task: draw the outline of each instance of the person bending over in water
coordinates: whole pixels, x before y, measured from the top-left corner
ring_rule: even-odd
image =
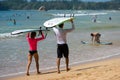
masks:
[[[36,32],[34,32],[28,33],[26,37],[29,44],[29,49],[28,60],[27,67],[27,71],[26,75],[29,76],[29,71],[32,60],[33,56],[34,56],[36,64],[37,74],[40,74],[39,67],[39,58],[37,49],[37,45],[38,41],[40,41],[46,38],[44,36],[42,32],[43,31],[39,31],[39,34],[41,34],[41,37],[37,38],[35,38],[36,36]]]
[[[63,29],[64,25],[65,24],[61,24],[60,23],[59,28],[53,27],[53,32],[54,30],[57,40],[57,62],[56,60],[57,64],[57,68],[59,70],[57,70],[59,74],[60,72],[60,61],[63,56],[65,57],[66,65],[66,71],[67,71],[71,70],[69,68],[69,49],[67,43],[66,37],[68,32],[70,32],[74,30],[75,29],[74,25],[73,20],[71,20],[72,28],[68,29]]]
[[[95,43],[100,43],[100,40],[101,34],[97,32],[93,32],[95,33],[91,33],[92,41],[93,45]]]

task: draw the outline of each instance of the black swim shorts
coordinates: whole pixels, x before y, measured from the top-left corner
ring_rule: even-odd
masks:
[[[30,51],[28,52],[32,55],[38,52],[36,51],[38,50],[32,50],[34,51]]]
[[[64,56],[66,58],[68,58],[69,54],[69,49],[67,44],[58,44],[57,53],[57,58],[62,58]]]

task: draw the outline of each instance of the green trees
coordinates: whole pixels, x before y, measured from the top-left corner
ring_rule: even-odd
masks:
[[[120,2],[120,0],[112,0],[110,1],[116,2]]]
[[[89,9],[97,10],[102,9],[111,9],[109,10],[113,9],[117,9],[116,10],[120,9],[120,5],[118,4],[120,4],[120,0],[112,0],[108,2],[83,2],[79,0],[54,0],[48,1],[50,0],[45,0],[41,1],[33,0],[31,2],[27,2],[27,0],[3,0],[5,1],[0,1],[0,10],[12,10],[10,9],[15,10],[29,10],[33,9],[35,10],[39,9],[40,6],[45,6],[47,10],[54,9],[61,10],[65,10],[65,9],[69,10],[76,9],[74,10]]]

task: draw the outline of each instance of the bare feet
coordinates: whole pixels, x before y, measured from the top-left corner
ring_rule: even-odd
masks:
[[[25,74],[28,76],[30,76],[30,74],[28,73]]]
[[[67,68],[66,71],[68,72],[70,69],[71,68]]]
[[[58,70],[58,74],[60,74],[60,70]]]
[[[41,74],[41,72],[37,72],[37,74]]]

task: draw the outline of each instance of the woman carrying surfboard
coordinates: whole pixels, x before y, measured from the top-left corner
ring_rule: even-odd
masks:
[[[66,40],[67,33],[73,31],[75,29],[73,21],[73,19],[70,20],[72,24],[72,28],[68,29],[63,29],[64,25],[64,23],[63,23],[59,25],[58,24],[59,28],[53,27],[53,32],[54,30],[57,40],[57,70],[59,74],[60,72],[60,61],[63,56],[65,57],[66,65],[66,71],[67,71],[71,70],[69,68],[69,49],[67,43],[67,38]]]
[[[46,38],[44,36],[42,32],[43,31],[39,31],[39,34],[41,34],[41,37],[37,38],[35,38],[36,36],[36,32],[34,32],[28,33],[26,37],[29,44],[29,52],[28,57],[27,70],[26,75],[29,76],[29,71],[32,60],[33,55],[34,56],[36,64],[37,74],[40,74],[39,67],[39,58],[37,50],[37,45],[38,41],[40,41]]]

